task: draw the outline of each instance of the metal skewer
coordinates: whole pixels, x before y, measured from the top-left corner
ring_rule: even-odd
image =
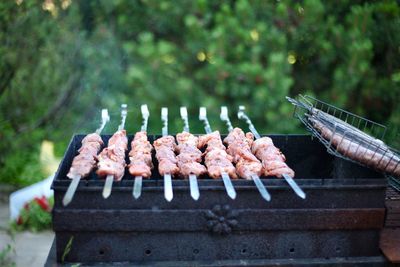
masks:
[[[132,194],[135,199],[137,199],[141,196],[142,186],[142,180],[143,180],[142,176],[135,176],[134,186],[133,189]],[[147,132],[148,119],[149,117],[149,112],[148,108],[146,104],[142,105],[141,106],[141,110],[143,122],[142,121],[141,131]]]
[[[244,112],[245,108],[244,106],[239,106],[239,110],[237,114],[239,119],[241,119],[245,120],[248,125],[251,132],[252,132],[256,139],[262,138],[261,137],[255,128],[250,119]],[[282,174],[283,177],[292,189],[300,198],[304,199],[306,198],[306,194],[304,192],[297,184],[293,179],[293,178],[286,174]]]
[[[196,175],[192,174],[189,175],[190,193],[192,198],[197,201],[198,200],[200,195],[198,185],[197,179]],[[189,129],[188,115],[187,108],[185,107],[181,107],[180,109],[180,113],[181,117],[184,122],[184,126],[183,131],[187,132],[191,131]]]
[[[107,199],[111,194],[112,187],[114,179],[114,176],[112,175],[107,175],[105,183],[102,194],[103,198]],[[121,123],[118,128],[118,131],[120,131],[124,129],[126,119],[127,115],[127,104],[122,104],[121,107]]]
[[[266,201],[270,201],[271,200],[271,196],[264,185],[263,184],[258,175],[254,174],[252,174],[251,177],[255,184],[258,190],[261,195]],[[229,118],[227,106],[222,106],[221,108],[220,119],[223,121],[225,121],[229,132],[231,132],[233,129],[232,125]]]
[[[226,191],[228,195],[231,199],[235,199],[236,197],[236,192],[234,188],[230,178],[228,174],[224,172],[222,172],[221,175]],[[204,121],[203,122],[205,126],[204,128],[207,134],[212,133],[212,130],[209,123],[207,116],[207,112],[205,107],[200,107],[199,118],[200,121]]]
[[[164,194],[165,198],[168,202],[172,201],[173,197],[172,180],[171,174],[164,174]],[[168,108],[164,107],[161,110],[161,117],[163,122],[162,135],[163,136],[167,136],[168,134]]]
[[[73,176],[72,180],[65,194],[62,202],[64,206],[66,206],[71,202],[73,198],[80,181],[81,177],[80,175],[77,175]],[[110,119],[107,109],[102,109],[101,116],[102,117],[102,121],[101,125],[95,132],[95,133],[100,135],[106,124]]]

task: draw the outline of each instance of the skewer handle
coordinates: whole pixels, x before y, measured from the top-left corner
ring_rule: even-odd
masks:
[[[180,113],[181,117],[184,122],[184,126],[183,131],[188,132],[190,131],[189,127],[188,116],[187,108],[185,107],[180,107]]]
[[[203,121],[205,126],[204,128],[207,134],[211,133],[212,131],[212,130],[209,123],[207,116],[207,112],[206,107],[200,107],[199,114],[199,120]]]
[[[135,199],[137,199],[141,196],[142,186],[142,176],[136,176],[135,178],[133,190],[132,194]]]
[[[271,200],[271,196],[264,185],[263,184],[258,175],[253,175],[251,176],[258,190],[261,195],[266,201],[270,201]]]
[[[173,198],[172,181],[172,179],[171,174],[164,174],[164,193],[165,199],[169,202],[171,202]]]
[[[106,178],[105,184],[103,189],[103,193],[102,194],[104,199],[107,199],[111,194],[112,187],[114,178],[113,175],[108,175]]]
[[[286,174],[283,174],[283,177],[296,194],[301,198],[304,199],[306,198],[306,194],[304,192],[290,176]]]
[[[226,106],[222,106],[221,108],[220,119],[223,121],[225,121],[229,132],[231,132],[233,129],[233,127],[229,118],[228,111],[228,110]]]
[[[168,108],[164,107],[161,110],[161,118],[163,122],[162,134],[163,136],[167,136],[168,134]]]
[[[71,182],[65,194],[62,202],[63,204],[63,206],[67,206],[72,200],[76,191],[77,187],[78,187],[81,176],[77,175],[73,177]]]
[[[127,115],[127,104],[121,104],[121,123],[118,128],[118,131],[125,129],[124,128]]]
[[[143,121],[141,128],[141,131],[147,131],[148,121],[149,116],[149,112],[147,104],[143,104],[145,105],[141,105],[141,110]]]
[[[200,195],[199,190],[197,179],[196,175],[192,174],[190,174],[189,177],[190,189],[191,197],[196,201],[198,200]]]
[[[228,195],[231,199],[235,199],[236,197],[236,192],[230,179],[229,175],[227,173],[223,173],[221,174],[222,178],[226,191]]]
[[[241,119],[245,120],[248,125],[249,128],[251,132],[252,132],[256,139],[262,138],[261,137],[255,128],[250,119],[244,112],[245,108],[244,106],[239,106],[239,110],[237,114],[238,118]]]
[[[110,115],[109,117],[108,110],[106,109],[102,109],[101,113],[102,121],[101,125],[100,126],[96,131],[97,134],[100,134],[104,128],[107,122],[110,121]]]

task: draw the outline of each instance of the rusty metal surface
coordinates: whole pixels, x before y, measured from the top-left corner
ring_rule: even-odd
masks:
[[[382,250],[384,254],[388,259],[391,262],[400,264],[400,228],[384,228],[381,233],[380,242],[380,247]]]

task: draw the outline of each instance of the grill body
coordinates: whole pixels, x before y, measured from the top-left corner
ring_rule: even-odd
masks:
[[[359,258],[365,263],[370,259],[375,263],[380,256],[379,245],[379,232],[384,223],[386,179],[379,173],[333,156],[326,152],[326,148],[308,135],[269,135],[286,156],[288,165],[295,170],[298,184],[307,194],[307,200],[302,200],[295,195],[283,179],[261,177],[272,197],[271,203],[263,200],[252,181],[242,180],[232,180],[237,193],[237,200],[231,200],[226,194],[222,180],[213,180],[206,177],[199,178],[200,198],[197,202],[190,197],[188,180],[173,180],[174,199],[168,203],[164,198],[162,177],[155,170],[151,179],[143,181],[143,193],[137,201],[132,198],[134,178],[127,173],[121,182],[114,182],[111,197],[103,199],[101,193],[104,182],[93,173],[87,180],[81,180],[73,201],[66,207],[62,207],[62,199],[70,182],[66,175],[84,135],[75,135],[72,140],[56,175],[52,187],[55,193],[55,204],[53,212],[53,225],[56,236],[56,253],[58,261],[91,263],[98,262],[163,263],[169,262],[196,263],[202,262],[215,263],[226,260],[233,262],[269,260],[284,261],[289,259],[302,262],[306,259],[313,261],[321,259],[325,260]],[[110,136],[102,136],[106,144]],[[158,136],[150,136],[151,141]]]

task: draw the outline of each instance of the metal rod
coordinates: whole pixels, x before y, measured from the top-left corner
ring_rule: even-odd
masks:
[[[147,131],[148,122],[149,114],[150,116],[148,108],[146,104],[145,104],[141,106],[141,110],[143,122],[142,121],[141,131]]]
[[[236,192],[234,188],[230,178],[228,174],[224,172],[221,173],[222,178],[226,191],[228,195],[231,199],[235,199],[236,197]]]
[[[127,115],[127,104],[122,104],[121,107],[121,123],[118,128],[118,131],[125,129],[124,128]]]
[[[190,190],[191,196],[193,199],[197,201],[199,199],[200,195],[197,179],[196,175],[192,174],[189,175]]]
[[[228,174],[222,171],[221,176],[227,193],[230,198],[235,199],[236,197],[236,192],[235,190]],[[204,122],[205,127],[204,128],[207,134],[212,133],[212,130],[209,123],[207,116],[207,112],[205,107],[200,107],[199,114],[199,119]]]
[[[192,174],[190,174],[189,177],[190,193],[192,198],[196,201],[198,200],[200,195],[199,190],[198,183],[196,175]],[[189,125],[187,108],[185,107],[180,107],[180,113],[181,117],[184,122],[184,126],[183,131],[188,132],[189,132]]]
[[[168,108],[164,107],[161,110],[161,118],[163,122],[162,135],[163,136],[167,136],[168,134]]]
[[[258,175],[255,174],[251,175],[251,176],[258,190],[261,195],[265,200],[269,201],[271,200],[271,196],[270,195],[261,181]],[[221,109],[220,118],[221,120],[226,122],[229,133],[230,132],[234,129],[233,128],[229,118],[227,106],[222,106]]]
[[[245,114],[244,110],[245,110],[244,106],[239,106],[238,117],[240,119],[244,119],[247,123],[249,127],[250,130],[256,138],[257,139],[261,138],[260,137],[260,136],[256,130],[255,130],[254,126],[251,121],[249,117]],[[286,174],[283,174],[283,176],[286,181],[292,189],[300,198],[304,199],[306,198],[306,194],[304,192],[290,176]]]
[[[107,199],[111,194],[114,177],[113,175],[107,175],[103,190],[103,198]],[[127,104],[121,104],[121,123],[118,128],[118,131],[120,131],[124,129],[126,119],[127,115]]]
[[[66,206],[71,202],[73,198],[80,181],[81,177],[80,175],[75,175],[77,176],[74,176],[65,194],[62,202],[64,206]]]
[[[171,174],[164,174],[164,194],[165,198],[169,203],[173,198],[172,181],[172,179]]]
[[[230,133],[233,129],[233,127],[229,118],[228,111],[227,107],[226,106],[222,106],[221,108],[220,119],[226,123],[228,130]]]
[[[238,118],[241,119],[245,120],[248,125],[249,128],[251,132],[252,132],[256,139],[262,138],[261,137],[255,128],[250,119],[244,112],[245,108],[244,106],[239,106],[239,110],[237,114]]]
[[[283,174],[283,177],[286,181],[291,187],[296,194],[301,198],[304,199],[306,198],[306,194],[304,192],[290,176],[286,174]]]
[[[251,175],[252,178],[257,188],[261,195],[266,201],[270,201],[271,200],[271,196],[262,182],[258,175]]]
[[[110,117],[108,113],[108,110],[106,109],[102,109],[101,113],[102,121],[100,127],[94,132],[96,133],[100,135],[100,134],[104,128],[106,124],[110,119]]]
[[[133,190],[132,194],[135,199],[137,199],[141,196],[142,186],[142,176],[136,176],[135,178]]]
[[[103,198],[107,199],[111,194],[112,187],[113,183],[114,177],[113,175],[108,175],[106,179],[102,194]]]
[[[169,202],[172,201],[173,197],[172,180],[171,174],[164,174],[164,195],[165,199]],[[162,135],[163,136],[167,136],[168,134],[168,108],[164,107],[161,110],[161,117],[163,122]]]
[[[62,201],[64,206],[67,206],[72,200],[78,187],[81,176],[77,175],[73,177],[71,182],[64,196],[63,201]],[[110,119],[110,117],[107,109],[102,109],[101,111],[101,115],[102,121],[100,127],[94,132],[99,135],[100,135],[105,126]]]
[[[205,107],[200,107],[199,114],[199,119],[201,122],[202,120],[204,124],[204,128],[207,134],[211,133],[212,131],[212,130],[209,123],[207,116],[207,111]]]
[[[132,194],[135,199],[137,199],[141,196],[142,186],[142,180],[143,180],[142,176],[136,176],[134,182],[134,184]],[[146,104],[142,105],[141,104],[142,122],[141,131],[142,131],[146,132],[147,130],[149,114],[149,112],[148,108]]]
[[[187,108],[185,107],[180,107],[180,114],[182,119],[184,123],[184,126],[183,131],[188,132],[190,132],[188,119],[188,115]]]

